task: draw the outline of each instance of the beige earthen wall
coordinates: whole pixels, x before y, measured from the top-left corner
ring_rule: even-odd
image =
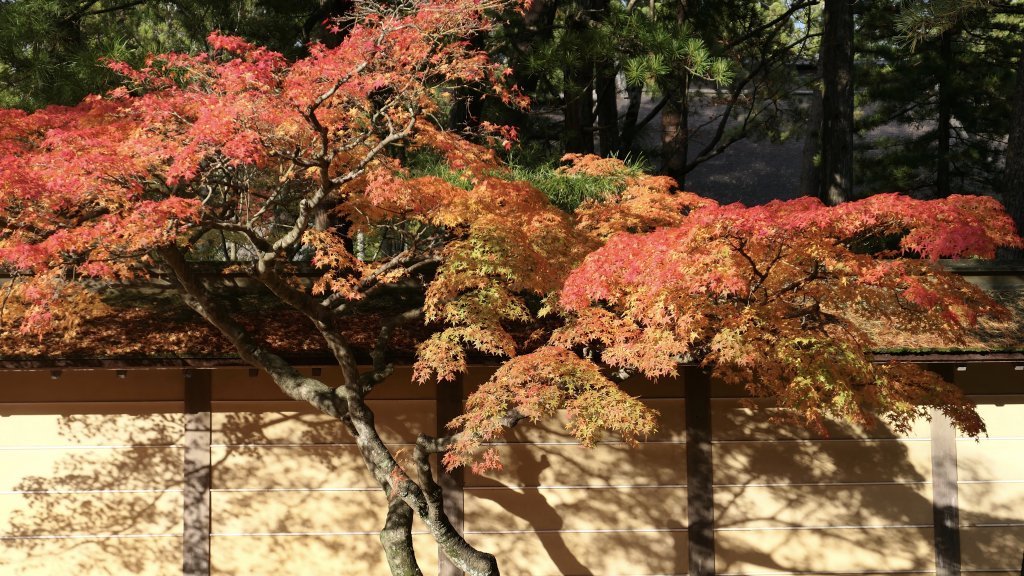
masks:
[[[987,425],[988,435],[979,440],[957,438],[957,467],[961,536],[962,566],[964,574],[992,576],[1016,576],[1020,574],[1024,552],[1024,392],[1024,372],[1009,364],[994,365],[971,365],[957,375],[957,381],[969,391]]]
[[[3,373],[0,377],[0,574],[23,576],[139,574],[157,576],[180,573],[182,561],[182,379],[180,370],[164,371],[131,371],[120,380],[114,371],[66,371],[55,380],[48,371]]]
[[[591,449],[581,449],[564,428],[564,413],[558,420],[535,424],[524,423],[507,433],[498,446],[504,469],[481,474],[465,473],[465,531],[469,542],[498,556],[503,574],[524,576],[570,574],[621,575],[685,574],[687,570],[687,507],[684,405],[682,381],[668,381],[660,383],[629,383],[627,388],[661,413],[659,432],[634,449],[610,436]],[[467,392],[487,375],[479,372],[467,379]]]
[[[112,371],[67,371],[54,381],[48,372],[8,372],[0,375],[0,574],[181,574],[181,486],[183,383],[180,370],[131,370],[122,380]],[[751,406],[734,391],[712,387],[716,564],[718,574],[934,574],[930,427],[923,421],[907,436],[834,424],[825,435],[773,422],[768,405]],[[508,433],[498,447],[505,463],[503,471],[464,475],[464,530],[470,542],[499,556],[503,575],[601,574],[670,575],[687,573],[687,484],[683,383],[631,384],[631,390],[662,414],[660,431],[635,450],[610,437],[589,451],[576,446],[557,422],[522,426]],[[271,574],[387,574],[377,538],[386,506],[343,427],[280,396],[268,379],[244,369],[217,369],[212,377],[211,573],[223,576]],[[986,440],[957,440],[964,573],[1017,574],[1024,543],[1024,374],[1011,365],[971,366],[957,377],[978,402],[991,430]],[[435,389],[408,384],[382,385],[372,400],[384,438],[404,457],[419,431],[437,431]],[[417,520],[414,539],[425,574],[438,573],[437,547]],[[467,392],[487,376],[480,370],[464,380]],[[408,370],[394,376],[408,381]]]
[[[772,411],[764,401],[751,408],[747,401],[722,391],[712,400],[717,569],[719,574],[883,574],[934,574],[931,486],[931,459],[928,422],[919,422],[908,436],[896,436],[885,428],[865,429],[834,423],[824,434],[772,421]]]

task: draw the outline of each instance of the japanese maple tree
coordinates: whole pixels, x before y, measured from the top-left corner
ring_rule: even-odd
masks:
[[[812,198],[757,207],[727,206],[676,189],[671,179],[634,173],[615,160],[572,156],[564,173],[609,179],[616,191],[569,214],[558,209],[535,187],[511,180],[491,149],[443,130],[434,120],[449,88],[468,82],[491,85],[494,96],[516,104],[521,97],[501,82],[508,72],[463,39],[488,25],[488,0],[411,0],[396,4],[359,3],[338,47],[310,46],[308,58],[294,62],[234,37],[211,34],[207,54],[157,54],[141,69],[110,63],[125,79],[125,86],[72,107],[0,111],[0,262],[17,279],[7,287],[24,336],[71,328],[102,304],[102,287],[170,279],[172,291],[230,342],[244,361],[267,372],[286,394],[338,419],[352,434],[368,469],[390,500],[381,540],[393,574],[419,574],[410,534],[414,515],[420,517],[449,559],[468,574],[497,574],[496,558],[469,545],[449,523],[431,468],[431,455],[443,453],[446,466],[499,467],[497,455],[481,448],[507,426],[567,409],[571,433],[588,445],[605,429],[635,441],[656,429],[656,414],[620,388],[614,374],[672,375],[686,362],[695,362],[756,395],[773,397],[813,426],[834,415],[863,423],[885,418],[900,430],[931,406],[941,407],[963,430],[977,435],[983,427],[969,402],[953,387],[926,371],[906,364],[876,365],[871,357],[885,333],[865,327],[881,318],[890,329],[932,333],[955,342],[979,315],[1001,312],[983,293],[935,264],[938,257],[991,256],[996,247],[1021,244],[997,201],[963,196],[927,203],[889,194],[828,209]],[[398,325],[423,321],[435,331],[418,346],[415,379],[450,381],[466,369],[470,354],[491,355],[505,364],[474,394],[446,437],[419,436],[411,460],[403,465],[379,434],[365,397],[392,373],[388,344]],[[341,383],[303,375],[233,313],[220,275],[250,277],[268,297],[303,314],[341,366]],[[359,366],[350,333],[355,310],[381,300],[393,314],[371,335],[370,366]],[[416,152],[443,157],[452,177],[416,176],[403,161]],[[498,126],[484,126],[493,145],[514,136]],[[524,342],[521,325],[542,326]],[[418,298],[392,298],[412,290]]]

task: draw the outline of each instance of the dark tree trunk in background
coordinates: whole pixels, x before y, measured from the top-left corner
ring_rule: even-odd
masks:
[[[810,102],[808,108],[807,123],[802,153],[801,165],[800,194],[807,196],[818,196],[821,189],[821,170],[820,161],[822,114],[822,99],[820,91],[815,87],[810,96]]]
[[[618,122],[618,97],[616,85],[616,64],[614,59],[602,59],[597,60],[594,65],[597,123],[597,130],[599,141],[599,153],[603,156],[614,156],[620,148],[620,142]],[[609,14],[609,0],[596,0],[595,5],[594,19],[598,21],[604,21]]]
[[[612,156],[616,154],[620,147],[618,120],[618,102],[614,61],[601,61],[596,64],[595,81],[596,86],[598,131],[601,156]]]
[[[1024,231],[1024,38],[1018,41],[1018,60],[1016,64],[1016,74],[1012,114],[1005,160],[1005,169],[1002,188],[1003,203],[1016,224],[1019,233]],[[1017,252],[1014,256],[1019,257],[1021,253]]]
[[[689,72],[680,69],[677,78],[670,79],[665,94],[667,101],[662,113],[662,147],[663,173],[675,179],[681,189],[685,187],[685,176],[688,157],[688,117],[689,109],[688,102]],[[683,24],[687,19],[688,0],[677,0],[675,14],[678,23]]]
[[[566,153],[594,153],[594,124],[593,103],[594,81],[594,61],[584,46],[579,46],[577,56],[566,61],[563,72],[564,96],[564,115],[563,138]],[[592,2],[580,0],[578,9],[566,17],[565,33],[580,38],[585,35],[590,18],[588,12]]]
[[[550,41],[554,33],[554,26],[558,5],[557,0],[534,0],[522,16],[522,28],[511,41],[516,53],[515,62],[524,63],[533,51],[535,46],[543,45]],[[537,94],[540,83],[540,76],[526,69],[525,64],[512,65],[515,82],[524,93],[532,97]],[[529,110],[512,109],[508,123],[518,128],[521,139],[526,141],[530,136]]]
[[[639,114],[643,96],[643,87],[639,86],[629,86],[627,89],[628,105],[623,120],[623,125],[621,133],[619,156],[624,157],[631,149],[636,130],[636,126],[639,119]]]
[[[574,63],[566,66],[564,73],[565,82],[564,97],[564,122],[563,135],[566,153],[594,153],[593,125],[594,121],[592,111],[593,105],[592,67],[590,61]]]
[[[309,14],[304,23],[302,29],[304,43],[319,42],[330,48],[338,47],[346,36],[351,26],[344,17],[350,14],[354,5],[353,0],[328,0],[321,2],[319,7]],[[341,31],[336,33],[329,30],[329,26],[334,24],[340,25]]]
[[[452,97],[452,105],[449,115],[449,125],[453,130],[471,132],[480,126],[484,105],[483,95],[486,91],[480,85],[461,85],[454,90]],[[484,36],[480,32],[472,35],[469,40],[473,48],[480,50],[484,49]]]
[[[663,163],[662,172],[676,180],[680,188],[684,188],[688,151],[688,112],[687,89],[688,79],[684,77],[680,81],[678,86],[666,95],[667,102],[662,111],[662,157]]]
[[[952,137],[952,107],[953,103],[952,88],[953,57],[952,42],[955,31],[947,30],[940,35],[940,66],[938,86],[938,112],[936,137],[937,141],[936,168],[936,192],[939,197],[948,197],[952,191],[951,176],[950,141]]]
[[[822,135],[821,168],[822,186],[820,196],[827,205],[835,205],[851,199],[853,194],[853,146],[854,124],[853,63],[853,39],[854,27],[851,0],[825,0],[821,58],[823,81],[822,110]]]

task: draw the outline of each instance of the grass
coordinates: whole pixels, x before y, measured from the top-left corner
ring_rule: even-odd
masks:
[[[526,182],[543,192],[554,205],[567,212],[572,212],[586,200],[599,200],[622,190],[623,178],[616,176],[602,176],[567,174],[560,170],[560,163],[549,154],[544,155],[536,152],[525,153],[521,151],[510,155],[507,161],[507,170],[495,175],[501,178]],[[434,176],[465,189],[472,188],[472,182],[461,173],[451,169],[439,155],[429,152],[418,152],[407,159],[407,165],[412,176]],[[626,159],[627,175],[639,174],[645,170],[645,163],[642,158]]]

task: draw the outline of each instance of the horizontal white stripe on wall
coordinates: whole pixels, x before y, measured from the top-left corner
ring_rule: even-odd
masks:
[[[0,451],[25,451],[48,450],[76,451],[81,450],[120,450],[160,448],[182,448],[183,444],[129,444],[107,445],[69,444],[67,445],[29,445],[7,446],[0,446]]]
[[[68,489],[40,490],[0,490],[0,495],[17,495],[40,494],[53,494],[57,495],[64,494],[112,494],[135,493],[178,493],[182,492],[182,488],[167,488],[165,489],[84,489],[80,490]]]
[[[683,533],[687,532],[687,528],[649,528],[627,529],[561,529],[557,530],[551,529],[511,530],[474,530],[466,528],[466,534],[508,535],[525,534],[620,534],[643,533]]]
[[[871,570],[867,571],[849,572],[850,571],[839,572],[821,571],[807,572],[716,572],[717,576],[806,576],[810,575],[817,576],[856,576],[867,575],[871,576],[892,574],[893,575],[934,575],[935,571],[899,571]]]
[[[48,535],[26,536],[0,536],[0,541],[39,540],[88,540],[111,539],[133,539],[156,538],[181,538],[181,533],[159,533],[155,534],[92,534],[70,535]]]
[[[482,446],[498,446],[521,445],[544,446],[583,446],[577,441],[495,441],[481,443]],[[640,445],[662,444],[681,445],[685,445],[685,441],[665,440],[652,440],[648,441],[639,441]],[[603,446],[622,446],[631,447],[633,444],[623,441],[606,441],[602,440],[594,443],[594,447]]]
[[[329,536],[380,536],[380,530],[374,531],[329,531],[307,532],[211,532],[211,536],[218,537],[292,537],[308,536],[316,537]],[[429,535],[430,531],[413,529],[411,535]]]
[[[867,449],[877,444],[890,443],[929,443],[931,438],[902,437],[898,438],[886,437],[878,438],[816,438],[806,439],[790,438],[768,439],[729,439],[711,440],[712,444],[805,444],[863,443]]]
[[[932,481],[905,481],[896,480],[892,481],[860,481],[838,482],[797,482],[775,483],[715,483],[713,487],[778,487],[801,486],[845,486],[843,487],[856,486],[889,485],[931,485]]]
[[[603,490],[608,489],[654,489],[677,488],[685,488],[686,484],[633,485],[631,484],[617,484],[615,485],[563,485],[541,486],[525,486],[519,487],[507,485],[497,486],[473,486],[464,488],[465,492],[496,490],[514,490],[529,491],[546,490],[569,489]]]
[[[59,407],[66,407],[66,410],[57,410],[57,413],[78,414],[94,414],[88,409],[102,407],[115,407],[119,408],[118,414],[124,412],[124,407],[147,407],[147,414],[151,411],[160,413],[177,414],[182,411],[184,404],[183,400],[178,399],[158,400],[88,400],[71,402],[63,401],[15,402],[3,402],[0,406],[2,406],[2,414],[20,415],[20,410],[27,409],[35,413],[41,407],[55,410]]]
[[[715,532],[756,532],[769,531],[773,532],[786,531],[833,530],[885,529],[928,528],[932,528],[934,524],[869,524],[847,525],[810,525],[788,526],[768,526],[746,527],[733,527],[715,528]]]
[[[312,493],[319,492],[379,492],[383,489],[379,487],[335,487],[317,488],[313,487],[307,488],[274,488],[270,487],[266,488],[211,488],[210,493],[216,493],[247,492],[254,492],[258,493],[267,492],[308,492]]]
[[[261,449],[300,448],[349,447],[356,446],[356,442],[315,443],[291,443],[287,444],[279,443],[241,444],[211,443],[210,447],[227,448],[244,448]],[[393,448],[412,447],[416,446],[412,443],[387,443],[388,446]]]

